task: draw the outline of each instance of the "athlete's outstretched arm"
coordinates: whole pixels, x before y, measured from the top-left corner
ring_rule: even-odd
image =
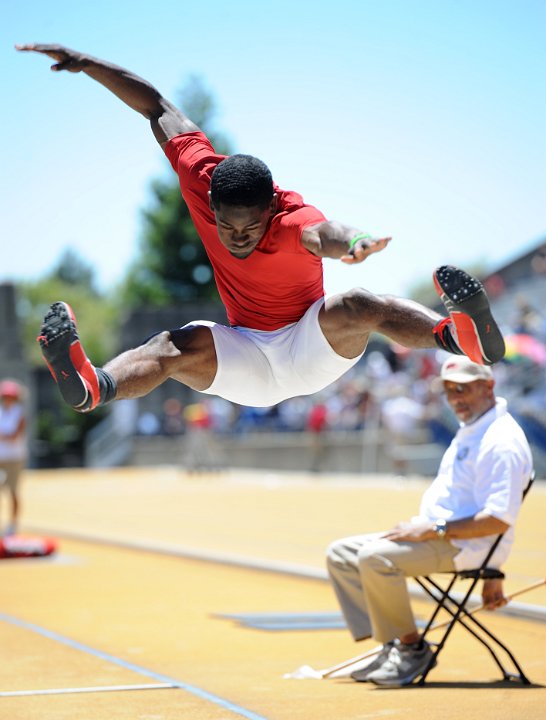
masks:
[[[303,229],[301,241],[304,247],[311,252],[320,257],[341,259],[345,263],[351,264],[360,263],[370,255],[384,249],[390,241],[391,237],[375,238],[353,227],[334,221],[326,221]]]
[[[110,63],[60,45],[48,44],[27,44],[14,46],[20,51],[41,53],[57,61],[50,68],[55,71],[83,72],[109,90],[130,107],[146,117],[150,122],[152,130],[158,142],[163,145],[175,135],[200,130],[192,121],[160,94],[158,90],[145,80],[125,69]]]

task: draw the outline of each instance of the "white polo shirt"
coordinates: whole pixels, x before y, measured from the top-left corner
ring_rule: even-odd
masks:
[[[532,471],[532,457],[528,442],[521,428],[507,410],[507,402],[502,398],[497,398],[495,407],[472,423],[460,427],[443,457],[437,476],[422,497],[419,518],[455,520],[474,516],[478,511],[483,511],[510,525],[488,565],[498,568],[504,563],[510,551],[514,538],[514,525],[520,508],[523,492]],[[488,551],[495,535],[470,539],[450,539],[451,543],[461,549],[453,561],[458,570],[471,569],[480,565]]]

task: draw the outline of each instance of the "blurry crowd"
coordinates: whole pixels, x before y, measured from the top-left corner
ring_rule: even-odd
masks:
[[[197,402],[185,406],[176,398],[166,400],[160,417],[147,413],[139,418],[139,433],[144,434],[180,435],[200,429],[216,434],[233,434],[306,431],[317,435],[329,431],[353,431],[373,427],[388,430],[397,442],[425,441],[448,445],[456,429],[455,421],[443,398],[441,385],[438,380],[439,368],[447,355],[440,350],[412,351],[388,343],[377,337],[371,343],[359,364],[337,382],[318,394],[290,399],[273,407],[266,408],[237,406],[219,398],[200,395]],[[508,325],[503,330],[507,343],[506,358],[494,368],[498,395],[506,397],[512,412],[525,429],[530,441],[546,453],[546,318],[543,311],[533,307],[525,298],[519,297]]]

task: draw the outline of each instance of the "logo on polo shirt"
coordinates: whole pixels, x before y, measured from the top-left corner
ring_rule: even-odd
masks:
[[[469,448],[467,447],[462,447],[458,452],[456,456],[456,459],[461,461],[465,459],[468,456],[469,452]]]

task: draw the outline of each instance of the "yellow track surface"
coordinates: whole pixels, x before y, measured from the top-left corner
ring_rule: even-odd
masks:
[[[320,577],[324,572],[324,549],[331,540],[351,533],[384,529],[414,513],[426,481],[382,477],[314,476],[243,472],[212,476],[188,476],[174,468],[26,472],[22,532],[59,537],[59,551],[51,558],[0,561],[0,719],[5,720],[207,720],[363,720],[368,718],[518,720],[544,717],[546,674],[546,623],[498,613],[481,616],[510,647],[534,684],[530,687],[504,683],[485,649],[459,628],[454,632],[426,686],[388,691],[344,678],[325,680],[282,678],[304,664],[323,669],[375,646],[374,642],[354,644],[345,629],[295,630],[286,619],[305,614],[337,612],[333,591]],[[522,510],[514,550],[505,570],[507,593],[544,578],[546,563],[546,487],[537,482]],[[256,615],[277,618],[283,628],[276,631],[244,625]],[[516,600],[545,609],[546,589],[542,587]],[[416,614],[423,619],[430,612],[430,604],[416,600]],[[301,571],[320,579],[286,574]],[[264,566],[262,572],[245,566]]]

